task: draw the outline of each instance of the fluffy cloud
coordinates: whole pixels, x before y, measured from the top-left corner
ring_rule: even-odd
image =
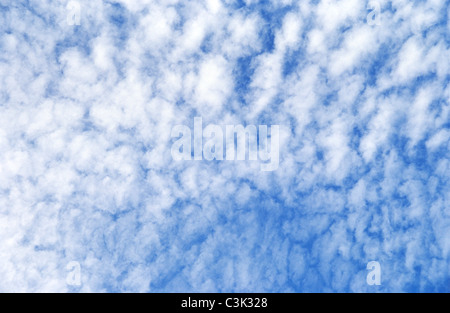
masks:
[[[449,291],[450,274],[450,153],[450,81],[448,0],[377,2],[381,12],[374,11],[367,1],[244,1],[222,0],[198,1],[79,1],[80,26],[67,22],[77,11],[65,1],[29,1],[25,3],[1,0],[0,71],[0,291],[101,291],[291,292],[314,291],[366,292],[377,291]],[[174,161],[171,156],[171,128],[180,123],[193,128],[193,117],[202,116],[205,124],[280,125],[280,165],[276,172],[260,172],[260,165],[247,161]],[[378,260],[382,271],[382,286],[366,285],[366,263]],[[67,264],[74,261],[81,265],[81,285],[67,285]],[[379,25],[368,25],[368,14],[379,14]]]

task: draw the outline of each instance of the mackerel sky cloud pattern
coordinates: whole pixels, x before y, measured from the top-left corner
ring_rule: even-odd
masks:
[[[315,0],[99,1],[0,0],[0,292],[448,292],[450,287],[450,0],[408,1]],[[264,173],[256,161],[173,161],[171,130],[176,124],[193,128],[194,117],[202,117],[204,125],[280,125],[279,169]],[[381,286],[368,286],[366,265],[373,260],[381,265]],[[81,265],[81,284],[74,286],[66,282],[70,262]]]

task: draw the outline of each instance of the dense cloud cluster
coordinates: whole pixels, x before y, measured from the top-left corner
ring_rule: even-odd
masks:
[[[450,4],[448,0],[409,1],[311,0],[211,0],[23,1],[0,0],[0,291],[275,292],[334,291],[450,291]],[[250,161],[173,161],[171,130],[176,125],[193,126],[194,117],[202,117],[204,124],[280,125],[280,158],[278,171],[262,172],[258,163]],[[370,286],[366,284],[367,262],[381,263],[382,286]],[[67,264],[73,261],[81,264],[81,286],[67,284]]]

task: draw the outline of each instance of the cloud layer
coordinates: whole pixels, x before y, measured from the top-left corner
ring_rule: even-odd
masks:
[[[202,1],[154,0],[132,1],[78,1],[80,12],[67,1],[20,1],[0,0],[0,291],[161,292],[450,292],[450,4],[448,0],[408,1],[367,1],[215,0]],[[204,124],[280,125],[280,163],[277,172],[261,172],[259,164],[249,161],[173,161],[171,154],[171,129],[179,123],[193,128],[194,116],[202,116]],[[368,286],[366,266],[371,260],[381,263],[382,286]],[[68,286],[66,265],[75,260],[81,266],[81,286]],[[79,15],[80,25],[72,25]]]

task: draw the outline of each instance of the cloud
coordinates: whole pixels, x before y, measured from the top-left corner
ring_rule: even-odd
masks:
[[[432,0],[420,3],[380,1],[380,25],[368,25],[369,1],[242,1],[222,0],[200,1],[80,1],[80,25],[68,25],[68,1],[1,2],[0,54],[0,291],[61,292],[379,292],[449,292],[450,267],[449,156],[450,81],[448,3],[442,0]],[[275,172],[261,172],[259,164],[249,161],[174,161],[171,156],[171,128],[182,123],[192,129],[195,116],[202,116],[205,125],[280,125],[280,165]],[[381,264],[382,286],[368,286],[366,264],[374,260]],[[74,261],[81,265],[81,286],[66,284],[67,264]]]

